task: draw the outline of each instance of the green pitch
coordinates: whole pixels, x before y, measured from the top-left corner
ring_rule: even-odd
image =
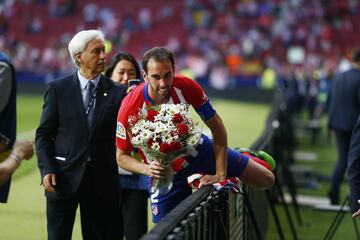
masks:
[[[46,228],[45,199],[42,186],[40,186],[40,177],[36,162],[36,158],[34,157],[29,162],[24,162],[14,175],[8,204],[0,204],[0,239],[13,240],[33,240],[46,239]],[[263,129],[264,125],[269,109],[266,105],[243,103],[233,101],[213,100],[214,105],[221,116],[228,130],[229,145],[235,147],[235,146],[246,147],[250,146],[260,134]],[[34,139],[35,134],[35,130],[38,124],[42,110],[43,96],[31,95],[19,95],[17,103],[17,112],[18,126],[17,131],[18,135],[18,139]],[[74,227],[73,240],[81,239],[81,232],[78,216]],[[205,126],[203,131],[207,131]]]

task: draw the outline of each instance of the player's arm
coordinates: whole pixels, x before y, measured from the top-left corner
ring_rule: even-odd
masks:
[[[151,164],[148,164],[142,163],[137,160],[133,157],[131,155],[129,151],[125,151],[119,148],[117,148],[116,157],[118,165],[122,168],[128,171],[149,176],[155,179],[161,179],[165,177],[169,172],[169,169],[164,167],[159,163],[155,161]]]
[[[214,145],[216,164],[216,174],[213,176],[205,176],[201,179],[201,183],[205,185],[214,183],[219,182],[226,179],[227,171],[227,134],[226,129],[219,115],[216,113],[212,117],[205,121],[205,124],[208,126],[212,133]]]

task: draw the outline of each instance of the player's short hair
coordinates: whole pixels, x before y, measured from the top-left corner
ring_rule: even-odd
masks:
[[[143,70],[147,73],[148,71],[147,67],[149,60],[153,58],[155,61],[160,62],[168,61],[168,59],[171,63],[173,70],[175,70],[175,63],[173,54],[171,51],[164,47],[155,47],[145,52],[143,56],[142,62],[142,66]]]

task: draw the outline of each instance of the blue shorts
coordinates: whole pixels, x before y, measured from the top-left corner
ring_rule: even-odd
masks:
[[[164,194],[151,193],[151,185],[149,180],[149,188],[153,221],[155,223],[159,222],[162,218],[176,206],[191,194],[192,194],[192,189],[188,186],[187,177],[195,173],[211,174],[215,174],[216,170],[216,164],[213,141],[206,136],[202,135],[203,142],[197,146],[196,150],[198,151],[197,157],[188,156],[184,157],[189,164],[187,167],[181,170],[174,175],[173,183],[173,187],[168,193]],[[234,150],[228,148],[227,155],[227,177],[239,177],[243,172],[248,162],[248,157]]]

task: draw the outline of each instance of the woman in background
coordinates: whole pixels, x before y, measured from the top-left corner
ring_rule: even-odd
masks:
[[[134,174],[119,168],[119,176],[120,186],[122,190],[120,206],[122,224],[121,229],[127,240],[140,239],[141,236],[147,233],[147,207],[148,203],[147,200],[148,196],[147,185],[147,176]],[[111,60],[105,72],[105,76],[106,76],[114,81],[128,86],[128,93],[135,86],[131,86],[132,82],[140,83],[141,74],[140,73],[140,69],[136,60],[132,55],[126,52],[118,52]],[[142,160],[135,148],[134,150],[133,155],[140,161]],[[132,81],[136,79],[140,81]]]

